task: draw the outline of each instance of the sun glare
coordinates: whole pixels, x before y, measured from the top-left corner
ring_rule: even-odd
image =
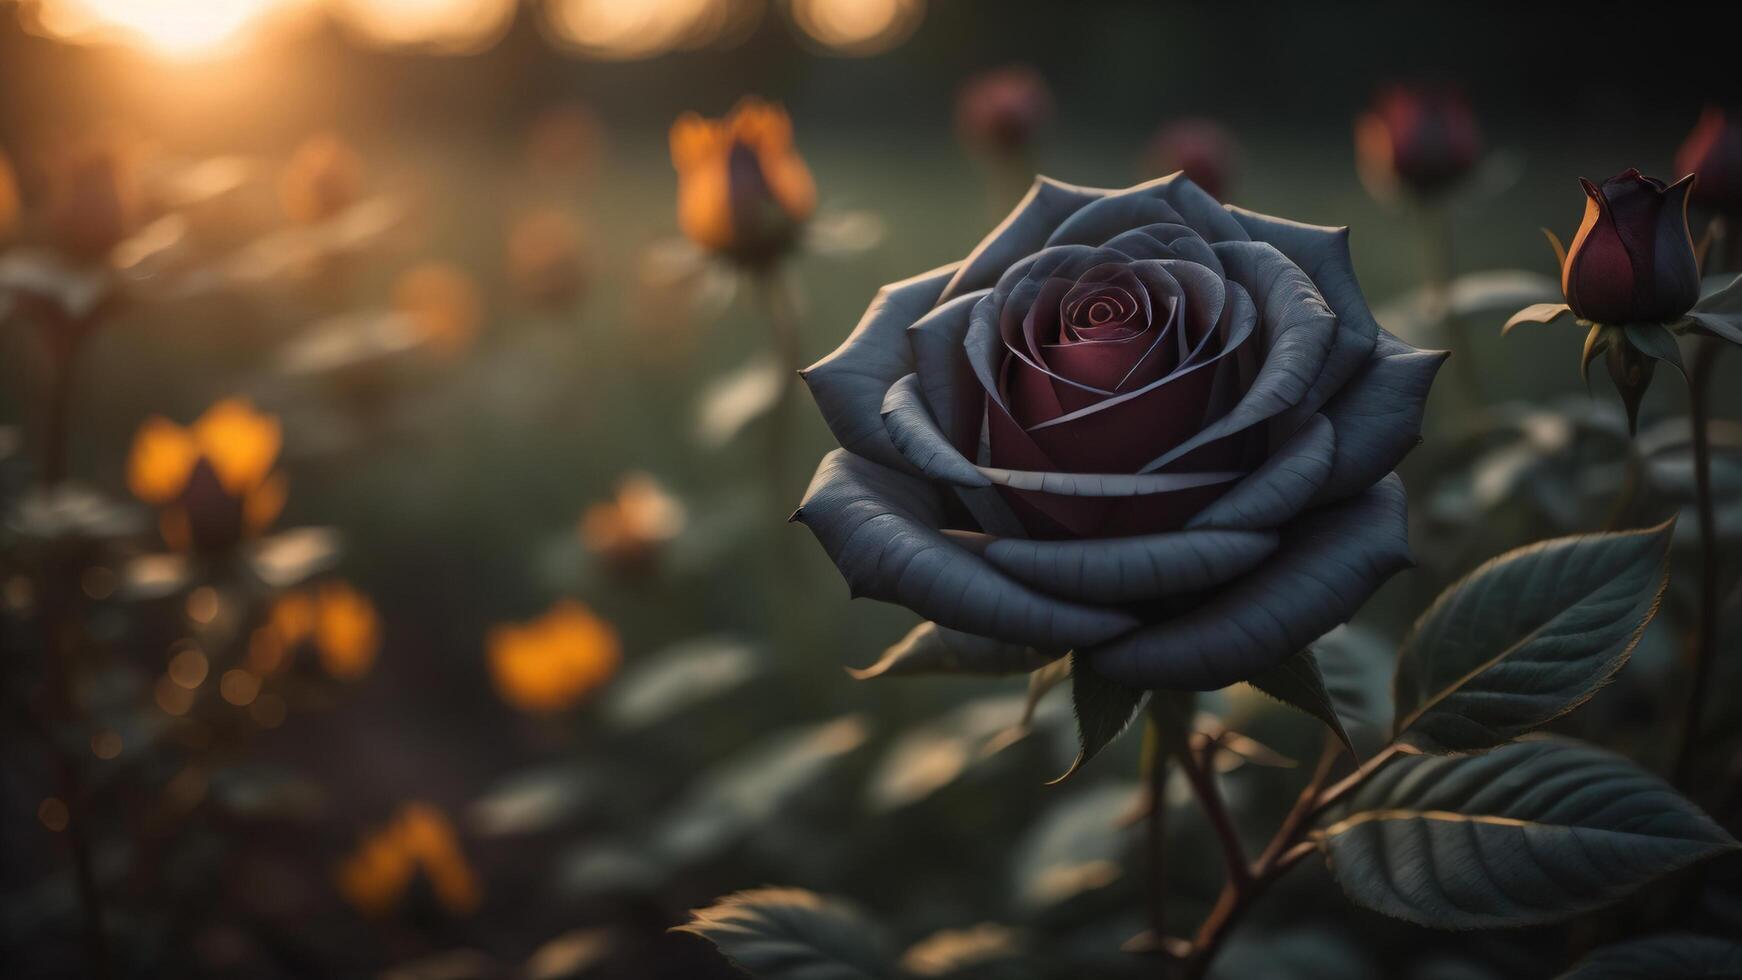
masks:
[[[195,59],[219,56],[235,51],[281,14],[307,5],[306,0],[43,0],[23,8],[27,26],[56,39],[80,42],[127,43],[173,59]]]

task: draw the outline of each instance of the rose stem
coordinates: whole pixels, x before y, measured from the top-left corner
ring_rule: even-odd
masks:
[[[49,376],[44,406],[42,460],[42,481],[49,490],[57,487],[67,477],[73,385],[80,344],[80,325],[65,317],[56,314],[44,331],[47,351]]]
[[[1166,786],[1169,778],[1169,764],[1173,751],[1165,732],[1166,721],[1157,718],[1156,698],[1151,698],[1151,716],[1146,726],[1144,765],[1146,777],[1146,816],[1145,835],[1150,933],[1156,948],[1166,954],[1166,906],[1169,890],[1166,846],[1167,820]],[[1168,969],[1164,966],[1163,977]]]
[[[757,268],[754,274],[761,300],[766,313],[781,374],[779,395],[769,414],[770,481],[777,498],[785,492],[789,402],[800,370],[804,367],[797,318],[797,302],[790,279],[784,275],[778,260]]]
[[[1189,980],[1202,977],[1233,927],[1272,884],[1318,847],[1313,841],[1303,839],[1312,819],[1402,752],[1396,744],[1388,745],[1347,777],[1326,789],[1324,785],[1341,753],[1340,743],[1327,735],[1325,747],[1308,782],[1262,854],[1246,869],[1243,879],[1230,874],[1212,910],[1195,935],[1184,973]]]
[[[73,860],[75,883],[83,916],[91,975],[100,978],[109,976],[107,946],[101,906],[86,829],[83,793],[75,764],[57,740],[54,724],[44,721],[41,730],[51,755],[59,791],[68,814],[65,831]],[[50,373],[44,406],[42,460],[42,482],[48,490],[56,488],[67,478],[73,382],[85,324],[56,312],[44,329]],[[71,674],[77,650],[66,624],[63,584],[70,590],[70,583],[52,583],[43,614],[44,654],[49,657],[50,683],[59,717],[69,722],[77,717]]]
[[[1428,260],[1428,287],[1433,317],[1439,321],[1442,333],[1453,352],[1452,363],[1460,387],[1473,406],[1480,407],[1483,403],[1470,337],[1465,323],[1454,312],[1452,294],[1455,272],[1453,223],[1450,211],[1442,202],[1425,205],[1423,214]]]
[[[1724,344],[1710,337],[1697,340],[1693,366],[1688,381],[1701,557],[1699,614],[1694,641],[1694,663],[1680,743],[1673,771],[1673,781],[1678,786],[1687,788],[1699,739],[1706,689],[1716,648],[1718,575],[1718,563],[1714,507],[1710,483],[1709,389],[1716,359]]]

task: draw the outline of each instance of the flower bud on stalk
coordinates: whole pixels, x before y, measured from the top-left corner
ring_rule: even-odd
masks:
[[[1360,172],[1370,187],[1385,190],[1400,185],[1419,198],[1433,197],[1445,191],[1473,170],[1481,155],[1482,141],[1476,119],[1462,93],[1455,88],[1392,86],[1381,91],[1370,110],[1356,120],[1356,152]]]
[[[678,219],[684,234],[702,248],[748,266],[766,268],[793,248],[816,205],[816,189],[807,165],[794,148],[791,120],[783,109],[755,98],[742,99],[723,120],[709,120],[691,112],[679,117],[670,131],[671,156],[678,175]]]
[[[1670,186],[1631,169],[1598,185],[1582,178],[1580,182],[1588,198],[1584,217],[1564,260],[1561,283],[1568,306],[1579,319],[1607,325],[1674,322],[1688,312],[1699,298],[1700,272],[1686,218],[1687,200],[1695,178],[1690,174]]]
[[[1718,267],[1742,272],[1742,120],[1712,105],[1705,110],[1696,126],[1678,150],[1675,171],[1694,175],[1696,179],[1689,196],[1689,204],[1711,215],[1716,227],[1708,226],[1707,235],[1714,239],[1723,238],[1724,265]],[[1715,267],[1708,263],[1707,270]]]

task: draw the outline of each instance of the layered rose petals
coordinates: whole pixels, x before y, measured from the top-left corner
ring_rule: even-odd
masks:
[[[1444,354],[1416,350],[1378,329],[1355,280],[1343,230],[1301,225],[1222,206],[1177,175],[1117,193],[1072,187],[1041,179],[1016,211],[961,264],[886,288],[841,348],[806,372],[806,381],[845,451],[827,458],[796,518],[811,527],[858,593],[909,606],[942,627],[1028,647],[1052,657],[1074,648],[1105,674],[1131,686],[1208,689],[1248,678],[1280,661],[1350,615],[1408,557],[1402,486],[1386,475],[1418,437],[1422,404]]]

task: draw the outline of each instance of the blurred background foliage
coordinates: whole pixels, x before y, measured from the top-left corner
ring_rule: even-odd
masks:
[[[954,134],[957,86],[977,71],[1025,63],[1050,85],[1055,112],[1022,164],[1068,182],[1117,187],[1161,174],[1149,146],[1160,125],[1185,116],[1215,119],[1239,145],[1224,200],[1302,221],[1352,226],[1355,263],[1384,325],[1422,347],[1462,341],[1430,404],[1425,445],[1406,464],[1419,569],[1392,582],[1335,644],[1382,706],[1394,640],[1440,588],[1494,553],[1553,534],[1657,522],[1690,497],[1682,392],[1661,382],[1646,401],[1635,462],[1606,379],[1584,395],[1571,326],[1497,335],[1512,308],[1557,294],[1542,225],[1569,239],[1584,206],[1576,181],[1635,166],[1662,176],[1702,107],[1740,94],[1724,33],[1692,11],[1478,5],[1434,13],[1402,5],[692,0],[346,0],[228,3],[25,0],[0,4],[0,140],[28,215],[75,148],[99,140],[123,161],[140,207],[116,304],[81,350],[72,399],[69,472],[112,503],[26,500],[46,358],[25,315],[0,331],[0,463],[7,506],[7,761],[0,807],[0,956],[30,976],[78,975],[84,963],[59,790],[23,716],[39,684],[30,557],[79,537],[79,618],[99,656],[55,738],[72,743],[115,975],[501,977],[731,975],[705,943],[663,931],[720,893],[771,882],[849,896],[888,924],[920,975],[1049,976],[1143,972],[1118,945],[1140,929],[1141,884],[1128,876],[1138,740],[1128,739],[1069,784],[1044,788],[1073,754],[1068,709],[1056,692],[1025,717],[1023,680],[852,681],[840,667],[869,664],[913,624],[903,610],[852,601],[820,549],[784,522],[831,437],[806,405],[790,406],[773,460],[765,319],[750,283],[680,260],[667,128],[682,111],[718,115],[745,93],[784,103],[819,192],[818,247],[791,262],[805,362],[845,337],[878,286],[962,257],[1020,193]],[[164,550],[155,513],[128,500],[135,433],[154,415],[184,426],[227,397],[277,421],[284,528],[252,574],[141,568]],[[1226,976],[1547,976],[1599,926],[1452,939],[1348,910],[1316,871],[1290,879],[1227,952]],[[1374,199],[1356,174],[1351,120],[1393,78],[1456,82],[1476,109],[1490,152],[1467,188],[1446,202],[1451,248],[1442,253],[1438,209]],[[1565,724],[1662,767],[1693,577],[1677,573],[1669,604],[1621,681]],[[1280,813],[1318,743],[1314,723],[1239,689],[1205,703],[1251,743],[1228,755],[1229,794],[1243,813]],[[1213,899],[1216,871],[1206,830],[1180,818],[1177,904],[1189,922]],[[1451,293],[1464,333],[1444,334],[1421,285],[1448,268],[1465,275]],[[1742,489],[1742,435],[1718,432],[1720,501]],[[1709,767],[1733,765],[1735,725],[1727,720]],[[1701,801],[1736,830],[1737,799]],[[1720,388],[1718,418],[1736,420],[1742,399]],[[1733,708],[1738,662],[1718,665]]]

